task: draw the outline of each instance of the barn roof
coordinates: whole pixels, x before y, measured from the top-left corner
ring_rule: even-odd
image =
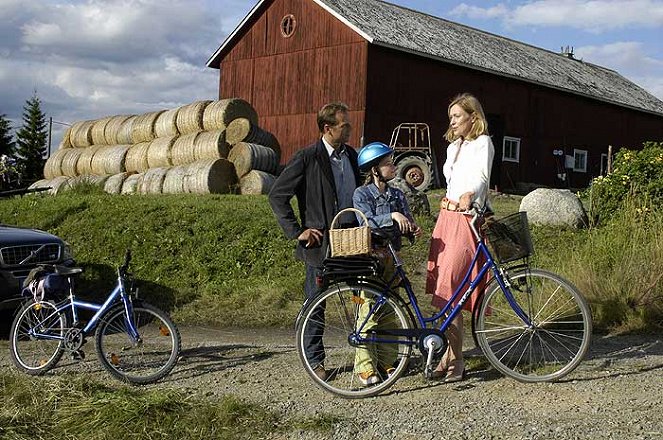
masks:
[[[663,102],[615,71],[558,53],[539,48],[410,9],[377,0],[312,0],[328,11],[372,44],[383,46],[478,70],[526,81],[638,110],[663,115]],[[207,66],[218,67],[221,58],[234,43],[243,27],[271,1],[260,0],[208,61]]]

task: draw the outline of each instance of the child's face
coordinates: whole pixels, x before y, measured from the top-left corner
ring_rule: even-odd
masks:
[[[393,161],[393,156],[389,155],[390,156],[386,156],[379,162],[378,167],[380,174],[387,180],[393,179],[396,175],[396,168]]]

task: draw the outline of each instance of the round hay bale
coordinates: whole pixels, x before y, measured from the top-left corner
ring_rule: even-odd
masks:
[[[105,130],[107,125],[112,118],[113,117],[107,117],[96,120],[93,124],[91,130],[92,142],[93,145],[106,145]]]
[[[179,136],[174,142],[171,149],[171,157],[172,165],[181,165],[193,162],[195,161],[195,141],[200,132],[197,132]]]
[[[92,145],[92,128],[95,121],[93,120],[77,121],[72,125],[70,135],[70,141],[73,147],[78,148],[88,147],[88,146]]]
[[[165,110],[157,111],[138,115],[134,121],[132,127],[131,137],[132,143],[148,142],[156,138],[155,129],[155,125],[158,118]]]
[[[119,130],[117,134],[117,140],[116,144],[132,144],[132,140],[131,137],[134,123],[136,119],[136,116],[131,116],[125,120],[121,125]]]
[[[207,131],[221,129],[225,129],[232,120],[239,118],[246,118],[254,125],[258,125],[258,116],[254,108],[247,101],[237,98],[232,98],[211,102],[205,109],[203,116],[203,128]]]
[[[137,191],[142,194],[161,194],[162,192],[163,184],[168,168],[164,167],[157,168],[151,168],[145,172],[142,181],[141,181]]]
[[[177,119],[177,115],[179,111],[179,107],[175,109],[167,110],[161,113],[157,118],[155,122],[155,134],[156,138],[174,136],[179,134],[176,123]]]
[[[81,155],[85,149],[73,149],[66,149],[63,157],[61,161],[61,171],[63,176],[73,177],[77,175],[77,165]]]
[[[105,175],[80,175],[73,177],[69,178],[66,185],[63,189],[72,189],[77,186],[84,185],[89,185],[101,187],[103,188],[105,182],[109,176]]]
[[[213,131],[208,131],[200,132],[195,141],[194,150],[194,154],[195,160],[210,159],[227,158],[230,150],[230,146],[225,139],[225,130],[215,130]]]
[[[98,175],[109,174],[115,174],[123,172],[126,170],[125,165],[126,155],[131,146],[129,145],[117,145],[113,146],[101,147],[93,157],[91,163],[92,174]]]
[[[124,181],[122,185],[121,194],[133,194],[137,193],[137,189],[141,183],[144,176],[143,173],[139,173],[135,174],[130,174]]]
[[[240,179],[239,186],[240,194],[245,195],[268,194],[276,178],[274,175],[258,170],[252,170]]]
[[[205,100],[202,101],[197,101],[180,107],[177,115],[176,122],[177,128],[180,134],[188,134],[204,130],[203,123],[203,116],[205,108],[213,101]]]
[[[179,166],[175,166],[168,168],[163,182],[162,191],[163,194],[176,194],[185,193],[186,191],[184,187],[184,177],[187,173],[188,165],[181,165]]]
[[[68,151],[67,149],[58,149],[48,158],[44,166],[44,177],[47,179],[51,179],[57,176],[63,175],[62,170],[62,161],[66,155]]]
[[[267,172],[271,174],[276,174],[278,163],[278,158],[276,152],[270,148],[260,145],[241,142],[232,147],[227,158],[234,164],[238,177],[242,177],[252,170],[259,170]]]
[[[104,192],[111,194],[120,194],[122,189],[123,184],[127,177],[133,173],[125,172],[120,172],[122,173],[115,174],[108,177],[104,184]]]
[[[147,153],[148,168],[165,167],[171,166],[172,164],[171,152],[172,146],[177,138],[177,136],[170,136],[168,137],[163,137],[157,138],[150,142]]]
[[[110,145],[115,145],[119,144],[118,140],[118,136],[123,123],[131,116],[129,115],[117,115],[110,117],[109,121],[106,125],[104,130],[105,144]]]
[[[63,176],[58,176],[52,179],[51,179],[47,186],[51,188],[48,193],[52,195],[56,195],[60,192],[66,190],[68,187],[68,181],[71,177]]]
[[[76,165],[76,175],[86,175],[93,174],[92,167],[92,160],[94,156],[102,147],[98,146],[91,146],[80,150],[82,151]]]
[[[183,187],[189,193],[207,194],[214,193],[222,194],[235,192],[237,188],[237,176],[233,165],[226,159],[208,159],[194,162],[186,166]]]
[[[241,117],[234,120],[229,123],[226,128],[226,141],[229,145],[233,146],[240,142],[245,141],[252,129],[251,122],[246,118]]]
[[[150,142],[142,142],[132,145],[128,150],[125,159],[125,169],[129,172],[143,172],[149,169],[148,156],[148,151],[150,146]]]
[[[28,186],[28,189],[49,188],[51,179],[45,178],[47,179],[42,179],[35,182]]]
[[[73,147],[70,140],[71,130],[71,126],[65,130],[62,138],[59,144],[58,149],[60,149],[73,148]]]

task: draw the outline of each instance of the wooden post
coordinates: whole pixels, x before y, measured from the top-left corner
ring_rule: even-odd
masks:
[[[612,145],[608,145],[608,149],[607,168],[607,173],[605,174],[611,174],[612,172],[612,154],[613,156],[612,149]]]

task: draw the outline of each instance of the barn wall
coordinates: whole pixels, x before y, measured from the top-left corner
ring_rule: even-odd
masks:
[[[588,169],[586,173],[572,172],[570,176],[571,185],[577,187],[587,186],[590,178],[599,174],[601,153],[607,153],[608,145],[633,148],[641,147],[643,141],[663,139],[663,118],[559,91],[377,46],[370,46],[368,55],[365,133],[367,142],[375,140],[389,141],[393,129],[399,122],[427,122],[431,128],[431,138],[438,156],[440,167],[445,158],[446,142],[442,138],[448,125],[447,110],[448,102],[458,93],[465,91],[475,94],[481,101],[490,124],[490,129],[496,149],[492,184],[504,188],[514,187],[517,182],[532,182],[553,186],[565,186],[557,177],[558,162],[551,152],[555,149],[562,149],[572,156],[574,148],[588,150]],[[502,139],[504,135],[521,138],[521,152],[520,163],[501,162]]]
[[[343,101],[351,108],[350,119],[355,128],[350,144],[358,146],[363,122],[365,101],[367,44],[364,39],[314,3],[303,0],[275,0],[253,23],[248,25],[244,35],[222,60],[221,66],[219,98],[240,97],[252,103],[259,115],[261,126],[275,134],[282,145],[282,162],[286,161],[296,150],[312,142],[319,136],[316,121],[317,112],[326,102]],[[296,22],[295,32],[291,37],[283,38],[280,28],[282,18],[288,14],[294,15]]]

